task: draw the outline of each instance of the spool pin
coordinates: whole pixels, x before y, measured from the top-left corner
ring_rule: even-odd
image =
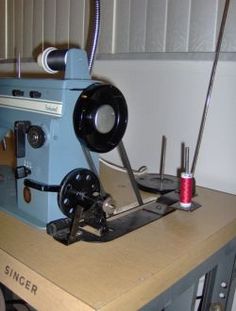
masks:
[[[194,182],[193,174],[189,171],[189,147],[185,147],[184,152],[184,172],[182,172],[180,180],[180,187],[179,202],[176,203],[172,205],[173,208],[178,209],[185,211],[192,211],[200,207],[201,205],[196,202],[192,201],[193,192]]]

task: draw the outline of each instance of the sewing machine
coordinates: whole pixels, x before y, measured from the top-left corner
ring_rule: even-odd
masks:
[[[79,49],[61,50],[49,48],[40,55],[40,61],[45,70],[52,73],[65,70],[64,79],[46,79],[4,78],[0,79],[0,141],[4,142],[4,138],[10,130],[14,133],[15,143],[16,169],[5,166],[0,166],[0,209],[5,211],[30,224],[40,228],[45,228],[47,223],[64,216],[64,208],[70,214],[70,207],[68,203],[68,197],[61,196],[62,181],[78,168],[79,175],[73,175],[76,179],[85,178],[90,191],[94,185],[89,179],[95,176],[98,168],[98,152],[106,152],[112,149],[118,144],[125,132],[127,121],[127,109],[125,99],[119,90],[115,87],[91,80],[88,67],[87,56],[85,52]]]
[[[65,72],[64,79],[23,79],[19,73],[17,78],[0,78],[0,137],[5,149],[4,138],[10,131],[14,133],[16,165],[15,169],[5,166],[0,166],[0,209],[5,211],[38,228],[46,228],[48,234],[63,244],[68,245],[80,240],[103,242],[110,241],[137,229],[166,215],[175,209],[171,205],[179,201],[179,194],[175,191],[168,191],[159,198],[144,202],[139,191],[122,139],[126,129],[128,116],[127,105],[123,94],[114,86],[91,80],[88,66],[86,53],[80,49],[59,50],[52,48],[48,48],[38,57],[38,63],[49,73]],[[98,171],[98,154],[110,151],[117,146],[124,167],[127,171],[138,204],[131,208],[116,208],[112,198],[106,191],[100,181]]]

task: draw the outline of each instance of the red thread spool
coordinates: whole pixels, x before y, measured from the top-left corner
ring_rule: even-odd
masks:
[[[183,173],[181,174],[180,185],[180,206],[184,208],[187,208],[191,206],[192,200],[193,179],[193,177],[191,173]]]

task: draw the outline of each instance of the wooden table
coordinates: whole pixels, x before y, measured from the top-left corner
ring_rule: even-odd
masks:
[[[149,310],[159,310],[166,305],[167,310],[172,310],[171,305],[181,293],[186,291],[193,279],[197,281],[201,275],[213,269],[216,264],[226,264],[224,260],[235,256],[236,248],[236,196],[202,188],[198,188],[197,202],[203,206],[193,212],[176,211],[142,228],[111,242],[105,243],[93,243],[79,242],[67,247],[58,243],[45,233],[29,226],[2,212],[0,214],[0,281],[38,310],[55,310],[59,311],[72,310],[137,310],[141,308]],[[130,204],[133,200],[127,179],[123,173],[113,171],[103,167],[101,175],[105,188],[115,194],[115,200],[122,205]],[[233,265],[230,261],[232,271]]]

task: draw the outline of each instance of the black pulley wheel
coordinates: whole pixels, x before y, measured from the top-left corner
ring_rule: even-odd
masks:
[[[83,91],[77,101],[75,107],[73,117],[74,130],[79,140],[92,151],[102,153],[110,151],[118,145],[124,134],[127,126],[128,114],[127,104],[123,95],[117,88],[111,85],[93,84]]]
[[[70,218],[73,218],[74,212],[77,205],[81,206],[85,209],[89,209],[93,204],[98,196],[100,192],[100,183],[98,177],[91,171],[87,169],[81,169],[77,169],[73,170],[67,174],[64,178],[61,183],[61,188],[58,194],[58,205],[63,214]]]

